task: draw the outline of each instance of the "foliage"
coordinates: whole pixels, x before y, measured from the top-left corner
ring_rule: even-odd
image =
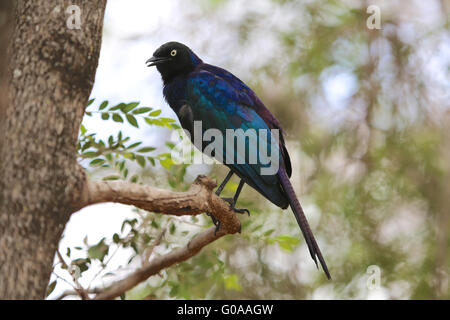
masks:
[[[117,174],[105,176],[102,180],[115,180],[119,179],[128,180],[132,182],[138,182],[139,176],[137,175],[129,176],[129,169],[127,163],[131,161],[136,163],[144,169],[147,163],[155,166],[157,160],[164,168],[169,168],[172,164],[170,157],[170,153],[165,153],[154,156],[150,155],[156,148],[149,146],[143,146],[143,141],[136,141],[130,142],[131,138],[119,131],[116,137],[110,135],[106,141],[96,138],[96,133],[89,133],[82,123],[80,130],[80,135],[77,148],[79,153],[79,160],[89,160],[88,166],[94,168],[113,169]],[[161,110],[155,110],[149,107],[138,107],[140,102],[122,103],[108,107],[108,101],[103,101],[96,110],[92,110],[86,111],[86,116],[90,117],[94,114],[99,114],[102,120],[106,121],[110,119],[119,123],[124,123],[124,119],[132,126],[139,128],[139,118],[144,119],[144,123],[150,126],[162,126],[171,129],[178,129],[179,127],[173,119],[162,117],[157,117],[161,114]],[[94,99],[89,101],[88,106],[92,104]]]

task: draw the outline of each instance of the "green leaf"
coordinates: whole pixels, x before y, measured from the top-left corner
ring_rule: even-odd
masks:
[[[108,100],[104,100],[106,101],[103,101],[99,107],[99,110],[103,110],[108,104],[109,103]]]
[[[136,147],[140,145],[141,144],[143,143],[141,142],[138,142],[134,143],[130,145],[127,147],[125,148],[127,149],[131,149]]]
[[[155,159],[152,157],[147,157],[147,158],[154,167],[156,164]]]
[[[133,160],[134,158],[135,160],[135,154],[131,152],[126,152],[128,153],[124,153],[123,156],[124,158]]]
[[[88,266],[91,262],[89,258],[78,258],[80,259],[76,259],[71,262],[71,265],[77,266],[79,268],[80,274],[85,271],[88,270]]]
[[[136,160],[140,166],[144,168],[146,163],[145,157],[140,155],[136,155]]]
[[[109,111],[115,111],[120,109],[120,110],[126,106],[126,104],[122,103],[120,103],[110,108]]]
[[[84,135],[86,132],[87,131],[84,125],[82,123],[80,127],[81,135]]]
[[[115,113],[114,113],[112,118],[114,118],[112,119],[116,122],[120,122],[123,123],[123,119],[119,114]]]
[[[251,232],[252,232],[252,233],[257,231],[261,229],[261,228],[264,226],[260,224],[260,225],[255,226]]]
[[[139,105],[139,102],[131,102],[133,103],[129,103],[122,107],[121,106],[121,110],[125,113],[127,113],[132,110],[137,106]]]
[[[110,116],[109,113],[104,112],[104,113],[101,114],[101,119],[104,120],[108,120]]]
[[[144,153],[150,152],[156,150],[156,148],[154,147],[145,147],[140,149],[139,149],[135,152]]]
[[[47,297],[53,292],[56,286],[57,282],[55,279],[54,281],[50,283],[48,287],[47,286],[46,297]]]
[[[98,154],[98,152],[86,152],[81,155],[85,158],[92,158],[97,156]]]
[[[117,244],[120,243],[120,236],[116,233],[114,233],[113,238],[113,242]]]
[[[126,114],[126,117],[129,123],[134,126],[134,127],[139,128],[136,118],[132,115],[130,114]]]
[[[107,181],[108,180],[119,180],[120,178],[121,177],[116,175],[112,175],[110,176],[105,177],[101,180]]]
[[[94,102],[95,98],[91,99],[90,99],[87,104],[87,108],[89,106]]]
[[[169,170],[170,168],[174,163],[172,159],[168,157],[169,158],[161,159],[160,158],[160,163],[165,169]]]
[[[289,235],[279,235],[279,236],[267,240],[268,244],[279,243],[277,244],[281,247],[280,248],[288,252],[292,252],[295,247],[301,242],[298,238],[293,237]]]
[[[161,114],[162,110],[156,110],[152,112],[148,115],[154,117],[155,117]]]
[[[153,241],[153,237],[149,236],[149,235],[145,233],[141,235],[143,236],[142,237],[145,244],[148,244],[152,239]]]
[[[175,144],[171,142],[166,142],[166,144],[165,142],[166,146],[170,148],[170,149],[174,149],[175,148]]]
[[[159,228],[159,227],[158,223],[154,220],[152,220],[151,225],[153,227],[157,229]]]
[[[155,118],[155,120],[154,118],[152,122],[153,124],[154,125],[161,126],[165,126],[164,122],[157,118]]]
[[[93,160],[88,164],[91,166],[99,166],[105,163],[105,160],[100,158],[98,158]]]
[[[143,108],[138,108],[132,111],[134,112],[131,113],[135,114],[139,114],[146,113],[152,110],[152,108],[146,107],[141,107]]]
[[[266,237],[271,235],[275,230],[273,229],[271,229],[265,232],[264,233],[263,235],[266,236]]]
[[[225,289],[229,290],[242,291],[242,288],[239,282],[239,279],[237,275],[235,274],[231,274],[229,275],[225,275],[223,278]]]
[[[169,123],[176,122],[176,120],[170,118],[162,117],[160,118],[159,119],[166,123]]]
[[[89,259],[90,258],[99,260],[103,262],[104,257],[108,254],[109,250],[109,246],[105,243],[105,238],[102,238],[96,245],[89,247],[88,252]]]

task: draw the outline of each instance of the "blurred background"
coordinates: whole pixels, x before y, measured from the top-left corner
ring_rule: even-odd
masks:
[[[251,209],[251,217],[241,216],[242,234],[223,237],[189,260],[165,270],[126,294],[129,299],[450,299],[450,57],[449,0],[410,1],[302,0],[204,0],[130,1],[108,0],[101,55],[92,97],[114,103],[138,101],[143,105],[162,110],[162,117],[177,118],[164,101],[159,73],[144,63],[161,44],[173,40],[185,43],[206,62],[226,68],[248,84],[280,121],[287,134],[287,144],[293,163],[293,183],[333,277],[331,282],[315,267],[290,209],[283,212],[246,186],[237,206]],[[60,251],[71,260],[93,258],[78,280],[85,287],[100,287],[126,275],[140,264],[150,242],[166,229],[163,240],[151,254],[162,254],[185,244],[193,236],[211,225],[210,218],[202,216],[191,218],[163,217],[116,204],[103,204],[84,209],[72,217],[60,245]],[[183,191],[201,172],[222,181],[227,171],[222,165],[157,165],[134,168],[144,183]],[[104,139],[121,129],[134,139],[157,148],[156,153],[168,152],[173,141],[172,129],[161,127],[135,127],[104,120],[95,116],[85,118],[84,126]],[[71,288],[72,277],[57,265],[51,281],[58,280],[50,299]],[[370,28],[374,12],[367,9],[371,4],[380,10],[380,28]],[[238,184],[234,179],[224,192],[231,195]],[[93,249],[103,248],[105,254],[95,261]],[[99,170],[90,170],[94,178],[103,175]]]

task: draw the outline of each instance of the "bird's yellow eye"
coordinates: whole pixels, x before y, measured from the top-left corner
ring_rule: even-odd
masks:
[[[171,51],[170,55],[174,57],[177,53],[177,52],[175,49]]]

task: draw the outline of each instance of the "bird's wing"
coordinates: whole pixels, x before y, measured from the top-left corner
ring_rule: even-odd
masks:
[[[223,143],[223,153],[217,158],[235,171],[242,179],[261,193],[274,203],[282,207],[287,207],[287,200],[281,188],[277,173],[265,175],[261,173],[261,169],[269,167],[269,156],[273,154],[277,156],[278,163],[282,158],[278,143],[274,143],[268,124],[260,117],[256,111],[247,105],[248,99],[241,92],[237,90],[227,81],[221,77],[207,70],[201,70],[189,75],[187,89],[187,101],[192,111],[194,121],[202,120],[202,132],[212,128],[220,131],[224,138]],[[227,133],[227,129],[235,129],[234,133],[237,137],[234,148],[226,148],[231,142]],[[258,135],[261,128],[267,133],[265,140]],[[245,141],[245,148],[237,148],[237,141]],[[247,139],[245,135],[251,133],[248,129],[254,129],[253,136]],[[225,163],[226,158],[234,160],[232,164]],[[251,164],[251,155],[256,156],[255,162]]]
[[[284,131],[279,122],[271,112],[267,108],[258,97],[253,90],[248,87],[243,81],[225,69],[209,64],[203,64],[202,69],[206,70],[223,79],[239,93],[238,97],[241,103],[256,111],[260,117],[264,120],[270,129],[280,129],[280,142],[285,168],[288,175],[290,178],[292,171],[290,157],[284,142]]]

